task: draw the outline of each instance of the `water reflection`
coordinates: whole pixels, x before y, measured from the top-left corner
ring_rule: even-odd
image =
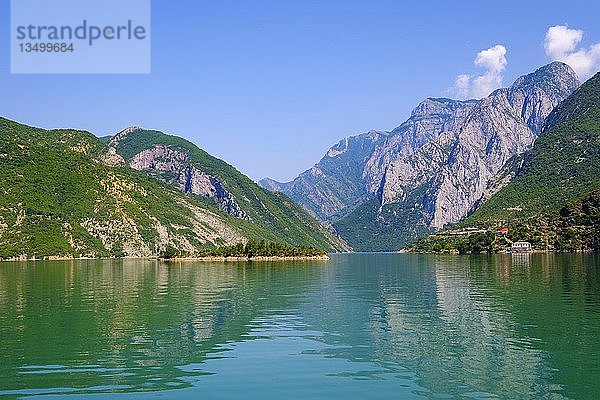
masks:
[[[199,396],[280,398],[283,392],[287,397],[406,398],[560,398],[593,399],[600,393],[600,339],[596,334],[600,326],[600,282],[598,256],[590,255],[521,254],[475,257],[471,256],[359,255],[335,255],[329,263],[312,263],[164,264],[153,261],[104,261],[0,263],[0,395],[97,393],[148,396],[172,391],[178,398]]]

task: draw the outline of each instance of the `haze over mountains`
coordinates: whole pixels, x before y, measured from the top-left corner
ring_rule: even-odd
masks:
[[[481,100],[426,99],[414,109],[408,120],[390,132],[371,132],[343,139],[331,148],[315,166],[291,182],[281,183],[266,178],[260,182],[263,187],[285,193],[320,219],[332,224],[340,235],[356,250],[396,250],[408,243],[437,229],[459,222],[511,180],[513,169],[503,168],[517,156],[530,149],[541,132],[546,118],[557,105],[571,94],[579,85],[578,77],[568,65],[558,62],[553,62],[517,79],[510,87],[497,90]]]

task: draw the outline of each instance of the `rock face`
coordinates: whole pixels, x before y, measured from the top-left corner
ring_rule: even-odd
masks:
[[[181,150],[173,149],[165,145],[155,145],[153,148],[141,151],[133,156],[129,161],[129,166],[136,170],[145,171],[155,171],[163,174],[163,179],[169,183],[176,184],[184,193],[212,198],[216,200],[222,210],[240,219],[250,219],[238,204],[232,194],[226,190],[216,177],[207,174],[201,171],[189,163],[189,155]]]
[[[370,179],[369,175],[364,173],[367,162],[377,147],[383,145],[388,135],[386,132],[371,131],[364,134],[343,139],[331,148],[318,164],[303,173],[293,181],[288,183],[280,183],[268,178],[261,180],[258,184],[267,189],[285,193],[320,219],[325,221],[343,214],[354,205],[359,204],[366,199],[369,193],[367,189]]]
[[[115,147],[110,147],[107,151],[98,158],[98,161],[105,165],[110,167],[114,167],[122,165],[125,165],[125,161],[116,151]]]
[[[389,163],[382,182],[380,199],[382,205],[402,201],[405,192],[416,189],[419,185],[406,181],[405,176],[430,176],[425,219],[431,228],[440,228],[460,221],[483,195],[488,185],[510,158],[529,149],[541,131],[545,119],[554,108],[577,88],[579,83],[574,73],[566,64],[552,63],[531,74],[518,78],[511,87],[497,90],[487,97],[474,104],[463,121],[449,130],[443,139],[431,142],[435,146],[423,146],[413,154]],[[446,147],[445,153],[438,151]],[[422,164],[429,161],[429,165]]]
[[[409,156],[427,144],[441,141],[444,133],[456,130],[463,124],[476,102],[472,100],[460,101],[443,98],[428,98],[422,102],[412,111],[411,116],[407,121],[392,131],[382,145],[377,147],[370,157],[363,172],[364,175],[369,177],[368,192],[376,193],[380,187],[388,166],[393,162],[403,157]]]
[[[416,107],[407,121],[389,133],[379,133],[379,139],[362,156],[363,162],[355,163],[342,180],[320,168],[326,155],[317,166],[326,175],[313,178],[312,186],[299,185],[309,170],[292,182],[277,187],[321,217],[331,219],[339,234],[357,250],[396,250],[404,244],[429,231],[458,222],[469,214],[483,200],[508,183],[514,174],[504,168],[509,160],[531,148],[550,112],[579,86],[579,81],[570,67],[562,63],[554,62],[519,78],[510,87],[499,89],[481,100],[458,101],[447,99],[427,99]],[[338,192],[358,193],[359,206],[338,196],[334,198],[339,204],[328,214],[315,211],[328,204],[314,195],[315,188],[325,195],[333,184]],[[360,136],[346,139],[340,143],[356,141]],[[328,152],[336,154],[339,143]]]
[[[542,133],[529,151],[508,161],[488,188],[502,186],[509,180],[508,184],[491,196],[484,194],[482,204],[458,226],[433,237],[425,237],[406,250],[433,251],[441,249],[460,249],[464,252],[482,249],[491,249],[495,251],[510,249],[510,244],[505,238],[513,242],[527,240],[535,250],[579,252],[600,251],[600,73],[597,73],[557,106],[546,119]],[[458,237],[451,234],[460,231],[476,231],[482,228],[495,231],[505,227],[509,229],[504,238],[480,236],[467,245],[464,236]]]

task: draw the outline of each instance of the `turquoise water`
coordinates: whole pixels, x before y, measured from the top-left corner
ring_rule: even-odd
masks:
[[[389,254],[333,255],[330,262],[180,263],[165,264],[154,261],[87,261],[0,263],[0,398],[39,396],[47,398],[226,399],[392,399],[600,399],[600,258],[596,255],[561,255],[531,254],[483,256],[433,256]]]

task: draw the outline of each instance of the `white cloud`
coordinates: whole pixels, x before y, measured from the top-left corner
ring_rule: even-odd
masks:
[[[457,76],[452,91],[455,96],[462,99],[469,98],[483,98],[502,85],[503,73],[507,64],[506,54],[507,50],[503,45],[496,45],[488,49],[480,51],[477,55],[474,64],[486,70],[482,75],[473,76],[464,74]]]
[[[582,39],[583,35],[583,31],[580,30],[570,29],[566,26],[553,26],[548,28],[544,44],[546,54],[553,58],[559,59],[563,57],[568,53],[573,51]]]
[[[548,28],[544,43],[545,52],[552,59],[564,62],[571,66],[581,79],[587,79],[600,69],[600,43],[593,44],[587,49],[578,47],[582,40],[584,32],[582,30],[572,29],[565,25],[559,25]]]
[[[506,48],[501,45],[496,45],[496,46],[479,52],[475,60],[475,64],[484,68],[490,71],[500,73],[506,68],[507,62],[505,55],[506,55]]]

